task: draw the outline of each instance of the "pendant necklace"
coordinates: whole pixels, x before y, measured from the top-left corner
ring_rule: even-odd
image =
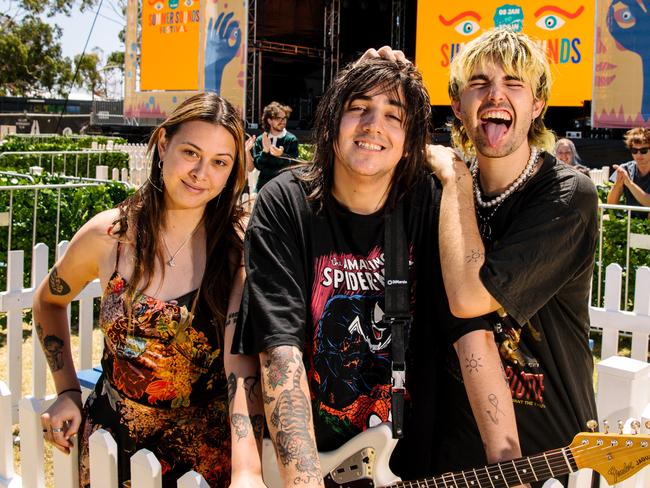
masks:
[[[163,235],[162,241],[167,252],[170,257],[166,262],[167,265],[171,267],[176,267],[175,258],[188,242],[195,233],[199,227],[202,221],[202,218],[192,231],[183,241],[173,254],[168,246]]]
[[[480,187],[478,162],[476,157],[472,163],[470,170],[471,174],[476,205],[476,214],[479,226],[479,231],[482,238],[488,242],[492,242],[492,230],[490,222],[503,202],[512,194],[518,190],[528,179],[532,175],[539,152],[536,147],[531,147],[530,159],[516,180],[505,190],[500,194],[490,200],[483,200]],[[490,209],[489,215],[483,215],[480,211]]]

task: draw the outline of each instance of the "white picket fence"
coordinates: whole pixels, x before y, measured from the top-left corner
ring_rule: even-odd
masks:
[[[40,419],[40,413],[53,399],[46,396],[46,362],[41,349],[34,346],[31,394],[21,399],[22,367],[22,332],[23,310],[31,308],[35,285],[45,278],[49,267],[47,246],[38,243],[33,250],[32,286],[25,288],[23,284],[24,266],[24,251],[9,252],[7,290],[0,293],[0,311],[7,314],[8,386],[0,381],[0,487],[19,487],[40,488],[46,486],[44,467],[44,449]],[[613,429],[618,422],[633,417],[650,421],[650,365],[647,360],[650,331],[650,268],[642,267],[636,271],[635,306],[633,311],[620,311],[622,270],[619,265],[613,264],[607,267],[604,304],[603,308],[591,307],[590,314],[593,327],[602,329],[602,357],[607,358],[598,364],[598,387],[597,402],[600,421],[608,420]],[[97,431],[91,438],[92,487],[116,488],[116,444],[106,431]],[[89,284],[76,298],[79,302],[79,324],[80,350],[77,367],[84,370],[92,367],[92,344],[93,300],[101,294],[100,284],[96,281]],[[142,450],[131,458],[132,488],[160,487],[161,466],[150,451]],[[54,487],[77,487],[78,477],[75,455],[65,456],[54,450]],[[650,488],[650,468],[617,486],[623,488]],[[21,463],[20,476],[14,472],[12,427],[19,422]],[[630,332],[632,339],[632,358],[617,356],[619,335]],[[588,488],[591,476],[587,469],[571,476],[569,488]],[[189,472],[179,482],[178,487],[202,487],[208,485],[197,473]],[[57,256],[66,251],[67,242],[61,242],[57,248]],[[37,336],[32,329],[32,338]]]

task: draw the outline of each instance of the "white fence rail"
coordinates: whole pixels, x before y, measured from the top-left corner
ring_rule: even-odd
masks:
[[[38,343],[34,340],[30,394],[21,399],[23,311],[31,308],[35,286],[48,274],[48,247],[39,243],[33,250],[32,286],[23,287],[24,251],[9,252],[7,291],[0,293],[0,311],[7,315],[8,379],[0,378],[0,477],[0,488],[21,486],[39,488],[45,486],[44,457],[40,413],[52,400],[46,396],[46,362]],[[650,365],[647,360],[650,331],[650,268],[643,266],[636,271],[635,306],[633,311],[620,310],[622,271],[620,266],[613,264],[606,269],[605,307],[590,307],[592,326],[602,329],[602,357],[606,359],[598,364],[598,389],[597,400],[600,420],[608,420],[613,429],[618,422],[633,417],[650,420]],[[116,447],[108,433],[99,430],[91,437],[92,487],[116,488]],[[84,370],[92,367],[93,300],[101,294],[99,281],[89,284],[76,298],[79,302],[79,328],[80,350],[77,367]],[[150,452],[141,451],[132,458],[133,488],[160,487],[160,466]],[[66,456],[54,451],[54,487],[77,487],[78,477],[75,455]],[[20,423],[20,441],[21,463],[20,476],[14,472],[12,424]],[[646,469],[633,478],[616,486],[623,488],[650,488],[650,469]],[[208,485],[197,473],[189,472],[179,482],[179,487],[203,487]],[[586,470],[570,478],[569,488],[588,488],[590,476]],[[618,342],[622,334],[631,337],[631,358],[618,357]],[[65,251],[68,242],[61,242],[57,248],[57,256]],[[32,337],[37,337],[32,327]],[[8,381],[8,387],[1,381]]]

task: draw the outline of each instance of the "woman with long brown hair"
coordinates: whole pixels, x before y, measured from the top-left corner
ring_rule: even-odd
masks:
[[[246,181],[244,134],[238,114],[227,101],[210,92],[189,97],[153,132],[149,143],[152,165],[148,182],[116,208],[96,215],[77,232],[65,253],[36,292],[34,306],[35,325],[56,385],[57,400],[42,416],[44,438],[62,451],[69,452],[72,437],[79,432],[80,485],[89,485],[88,437],[100,427],[111,432],[119,447],[118,470],[121,485],[129,480],[129,457],[142,447],[151,450],[161,462],[164,486],[176,486],[176,479],[191,469],[201,473],[212,487],[261,484],[260,456],[263,416],[256,358],[229,355],[244,280],[242,264],[243,228],[239,198]],[[88,282],[99,277],[103,291],[99,321],[104,334],[103,373],[84,406],[71,355],[66,307]]]

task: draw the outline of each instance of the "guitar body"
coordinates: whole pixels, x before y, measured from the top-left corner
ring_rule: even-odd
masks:
[[[389,485],[401,480],[390,471],[389,464],[390,457],[398,441],[392,438],[392,429],[390,423],[384,423],[358,434],[338,449],[329,452],[319,453],[322,472],[327,488],[344,487],[366,487],[370,488]],[[264,481],[268,488],[282,488],[283,484],[278,465],[274,448],[270,439],[265,438],[263,442],[263,451],[262,456]]]

